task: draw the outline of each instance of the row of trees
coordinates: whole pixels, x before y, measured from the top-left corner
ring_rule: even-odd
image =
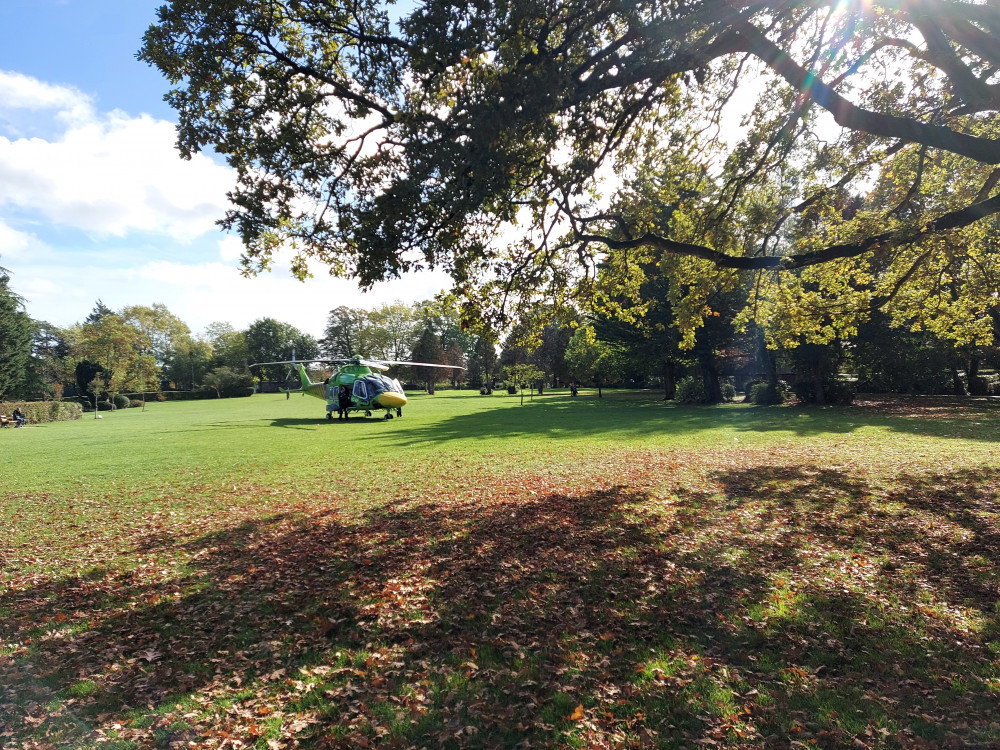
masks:
[[[0,399],[57,399],[67,396],[83,396],[94,403],[115,395],[168,389],[185,390],[212,390],[217,396],[243,394],[253,385],[248,362],[290,359],[293,352],[301,359],[319,355],[317,340],[292,326],[270,318],[262,318],[240,332],[227,323],[213,323],[202,336],[194,336],[188,326],[163,305],[142,306],[133,305],[114,311],[99,300],[83,322],[64,328],[28,317],[19,298],[10,288],[8,275],[0,275]]]
[[[711,312],[689,338],[678,328],[671,278],[648,270],[631,294],[604,295],[605,306],[585,313],[567,307],[541,310],[508,333],[501,345],[467,330],[458,314],[445,304],[395,302],[369,311],[342,306],[330,311],[323,338],[317,339],[273,318],[261,318],[242,331],[226,323],[212,323],[200,337],[163,305],[128,306],[114,312],[100,301],[82,323],[62,329],[27,317],[6,273],[0,276],[0,398],[53,398],[76,394],[96,400],[102,395],[162,389],[210,390],[218,396],[247,392],[254,378],[283,380],[285,366],[248,370],[248,363],[360,356],[374,359],[454,365],[454,369],[399,367],[395,375],[419,382],[432,393],[436,382],[447,379],[453,387],[491,388],[501,381],[512,387],[543,387],[573,384],[622,385],[662,386],[665,399],[675,398],[678,380],[690,379],[680,398],[711,403],[725,399],[727,383],[742,389],[757,380],[767,387],[757,395],[764,401],[781,401],[782,380],[791,383],[799,397],[821,403],[842,400],[852,388],[882,392],[986,394],[1000,387],[983,374],[1000,367],[1000,350],[997,346],[959,342],[917,325],[901,329],[891,316],[877,311],[857,320],[852,332],[819,344],[802,335],[781,347],[775,331],[740,317],[744,288],[716,289],[709,298]],[[613,255],[603,266],[597,280],[618,273]],[[1000,308],[993,308],[986,319],[1000,330]]]
[[[249,363],[361,356],[367,358],[455,365],[456,369],[400,368],[395,374],[406,379],[416,378],[431,389],[438,380],[449,380],[455,388],[470,378],[478,385],[497,377],[497,358],[494,346],[462,330],[457,314],[429,303],[410,305],[398,302],[370,310],[339,307],[330,312],[323,338],[318,340],[291,325],[265,316],[241,331],[224,322],[211,323],[201,335],[193,335],[187,324],[160,304],[148,306],[131,305],[114,311],[99,300],[84,322],[64,328],[30,318],[24,311],[21,298],[10,288],[10,277],[0,269],[0,399],[56,399],[77,394],[93,401],[118,394],[163,390],[210,390],[218,396],[245,393],[255,380],[284,380],[288,367],[276,366],[249,369]]]

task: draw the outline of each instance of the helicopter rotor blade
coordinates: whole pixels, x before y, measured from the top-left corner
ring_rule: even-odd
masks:
[[[248,367],[254,367],[272,365],[304,365],[316,363],[333,365],[354,364],[385,370],[394,365],[429,367],[445,369],[457,369],[466,370],[464,366],[433,363],[393,360],[374,360],[364,359],[359,356],[352,357],[340,357],[290,360],[280,361],[251,363]]]
[[[353,361],[353,359],[339,358],[324,358],[322,359],[301,359],[280,361],[252,363],[247,366],[252,367],[271,365],[296,365],[301,364],[303,365],[315,363],[332,364],[338,364],[346,362]]]
[[[381,360],[379,364],[386,365],[404,365],[413,366],[432,367],[446,369],[466,369],[464,366],[441,364],[418,362],[391,360]]]

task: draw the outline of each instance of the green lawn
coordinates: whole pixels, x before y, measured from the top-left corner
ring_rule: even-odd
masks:
[[[1000,409],[996,403],[944,399],[868,400],[849,408],[674,407],[649,394],[548,394],[521,405],[515,397],[443,392],[412,397],[402,419],[325,421],[322,402],[297,396],[149,405],[79,421],[0,431],[5,489],[0,495],[0,748],[299,747],[987,747],[1000,746]]]

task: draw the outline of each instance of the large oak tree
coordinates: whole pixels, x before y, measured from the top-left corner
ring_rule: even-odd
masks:
[[[991,218],[1000,211],[1000,77],[1000,8],[958,0],[476,0],[420,0],[405,14],[374,0],[170,0],[146,35],[140,58],[159,67],[173,86],[167,98],[180,114],[178,146],[185,157],[207,146],[226,156],[240,177],[224,225],[243,237],[249,273],[267,267],[279,246],[295,247],[294,270],[304,276],[312,259],[367,285],[418,266],[441,265],[451,272],[471,323],[489,321],[545,289],[552,301],[601,291],[591,283],[607,253],[618,253],[622,285],[637,284],[635,268],[658,262],[676,281],[675,314],[688,346],[718,290],[750,289],[746,315],[769,324],[775,340],[827,340],[854,327],[851,318],[873,308],[898,309],[901,323],[928,317],[937,303],[983,323],[970,326],[940,324],[958,338],[986,338],[997,273]]]

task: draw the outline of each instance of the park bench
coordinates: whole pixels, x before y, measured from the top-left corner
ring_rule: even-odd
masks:
[[[0,428],[5,428],[10,427],[16,423],[16,422],[13,418],[6,415],[0,414]]]

